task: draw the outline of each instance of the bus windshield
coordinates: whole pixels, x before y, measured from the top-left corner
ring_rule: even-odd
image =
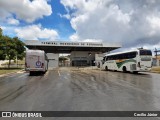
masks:
[[[152,54],[151,50],[140,50],[140,55],[148,55],[152,56]]]

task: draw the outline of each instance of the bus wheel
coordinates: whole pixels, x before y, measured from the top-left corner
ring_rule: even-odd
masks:
[[[46,72],[47,71],[42,71],[42,74],[45,74]]]
[[[30,76],[34,75],[33,74],[33,71],[30,71]]]
[[[128,71],[127,70],[125,66],[123,66],[123,71],[124,73]]]
[[[108,67],[106,65],[105,70],[108,71]]]

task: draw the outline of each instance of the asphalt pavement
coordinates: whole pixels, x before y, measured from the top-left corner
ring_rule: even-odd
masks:
[[[0,77],[0,111],[160,111],[160,74],[152,73],[141,73],[137,74],[117,72],[110,71],[106,71],[87,69],[82,69],[66,67],[61,67],[58,69],[50,70],[44,75],[40,74],[31,76],[29,76],[29,73],[23,72],[18,73],[4,77]],[[61,119],[60,117],[55,119]],[[86,119],[91,119],[90,117]]]

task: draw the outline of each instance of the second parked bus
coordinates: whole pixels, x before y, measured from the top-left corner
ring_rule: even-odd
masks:
[[[143,49],[139,49],[135,50],[123,52],[108,54],[104,57],[104,63],[102,67],[104,68],[102,69],[108,70],[121,71],[125,72],[129,71],[135,73],[147,71],[150,71],[152,66],[152,54],[151,50]]]

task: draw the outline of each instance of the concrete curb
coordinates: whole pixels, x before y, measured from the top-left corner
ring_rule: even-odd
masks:
[[[25,69],[24,69],[17,71],[13,72],[0,75],[0,77],[6,77],[13,74],[18,73],[20,73],[24,71],[25,73]]]
[[[153,73],[160,74],[160,72],[156,71],[150,71],[150,73]]]

